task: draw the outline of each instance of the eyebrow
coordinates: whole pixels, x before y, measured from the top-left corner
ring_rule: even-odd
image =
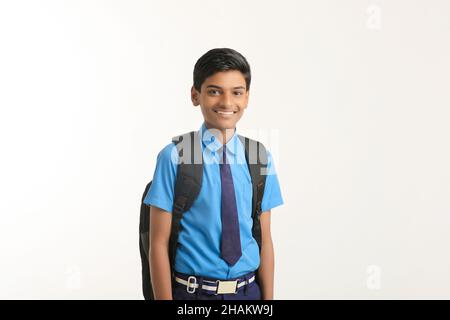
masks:
[[[205,88],[213,88],[222,89],[222,87],[215,85],[209,85]],[[244,89],[245,91],[245,87],[243,86],[239,86],[237,87],[232,88],[235,89]]]

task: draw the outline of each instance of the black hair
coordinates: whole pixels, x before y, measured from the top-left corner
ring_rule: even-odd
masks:
[[[250,66],[244,56],[235,50],[228,48],[216,48],[210,50],[199,58],[194,67],[193,78],[195,89],[200,92],[201,86],[205,80],[207,78],[218,72],[232,70],[240,71],[244,76],[246,83],[246,90],[248,91],[250,87],[251,75]]]

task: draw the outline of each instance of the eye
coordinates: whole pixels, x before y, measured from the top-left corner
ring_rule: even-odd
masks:
[[[219,94],[219,91],[217,90],[212,89],[207,92],[210,94],[215,95]]]
[[[236,90],[235,95],[242,95],[243,93],[239,91],[237,91]]]

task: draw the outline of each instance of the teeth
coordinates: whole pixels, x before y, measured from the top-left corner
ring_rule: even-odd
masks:
[[[230,115],[234,113],[233,111],[227,112],[221,111],[217,111],[217,113],[223,114]]]

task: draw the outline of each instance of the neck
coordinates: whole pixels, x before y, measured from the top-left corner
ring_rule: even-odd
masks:
[[[233,136],[235,132],[236,128],[230,128],[220,129],[212,127],[212,126],[205,122],[205,125],[208,130],[212,129],[211,132],[222,144],[226,144]]]

